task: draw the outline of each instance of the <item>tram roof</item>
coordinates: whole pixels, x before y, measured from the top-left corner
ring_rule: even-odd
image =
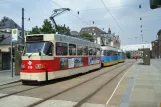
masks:
[[[50,40],[54,39],[56,42],[61,42],[75,44],[87,46],[91,47],[95,47],[99,48],[100,46],[100,45],[90,41],[79,38],[68,36],[60,34],[34,34],[32,35],[26,35],[29,36],[35,36],[42,35],[47,38],[44,39],[47,40],[45,39]],[[53,36],[53,38],[49,38],[52,37]]]
[[[101,49],[104,50],[108,50],[115,51],[119,51],[117,50],[119,49],[108,46],[101,46]]]
[[[100,45],[93,42],[90,42],[90,41],[79,38],[68,36],[60,34],[54,34],[54,37],[56,41],[69,42],[67,43],[78,44],[87,46],[96,47],[100,47]]]

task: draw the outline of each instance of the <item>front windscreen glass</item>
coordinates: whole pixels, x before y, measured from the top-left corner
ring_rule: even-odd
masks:
[[[40,52],[42,56],[43,55],[47,55],[52,56],[53,54],[53,44],[50,42],[28,42],[30,43],[26,43],[26,46],[24,55],[30,55],[32,53],[34,55],[39,55]]]

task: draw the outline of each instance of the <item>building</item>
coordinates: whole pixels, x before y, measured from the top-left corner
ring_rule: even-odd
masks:
[[[137,57],[136,56],[141,58],[143,56],[143,52],[138,49],[146,48],[150,48],[151,51],[152,49],[152,45],[150,44],[138,44],[134,45],[127,45],[121,46],[121,49],[125,52],[130,52],[131,56],[131,58]]]
[[[18,29],[21,30],[21,27],[17,24],[13,20],[7,17],[3,17],[3,19],[0,21],[0,31],[4,31],[4,32],[11,32],[12,29],[16,28]],[[20,32],[20,33],[22,33]],[[21,34],[20,35],[21,35]]]
[[[126,52],[130,52],[131,56],[131,58],[136,58],[134,57],[141,58],[143,57],[143,52],[138,50],[130,50],[132,51],[128,51]]]
[[[115,33],[111,33],[111,32],[110,28],[109,28],[107,36],[107,41],[106,39],[107,43],[105,43],[109,46],[111,46],[115,48],[120,49],[120,46],[121,42],[119,36],[120,35],[115,35]]]
[[[11,45],[11,35],[12,29],[18,29],[18,43],[22,43],[22,38],[21,27],[17,24],[11,19],[7,17],[3,17],[3,18],[0,22],[0,70],[9,70],[10,68],[11,55],[10,51]]]
[[[97,27],[85,27],[80,30],[80,34],[87,33],[93,35],[94,41],[96,43],[101,44],[99,45],[104,45],[105,44],[103,40],[104,36],[103,36],[106,32],[103,31]]]
[[[159,58],[159,45],[158,40],[153,41],[151,42],[152,46],[152,58]]]
[[[120,41],[119,36],[116,36],[115,33],[111,33],[111,31],[109,27],[108,33],[102,30],[97,27],[84,27],[86,28],[82,28],[80,31],[80,34],[84,33],[88,33],[92,35],[93,35],[94,39],[94,42],[100,44],[102,46],[110,46],[120,49]]]

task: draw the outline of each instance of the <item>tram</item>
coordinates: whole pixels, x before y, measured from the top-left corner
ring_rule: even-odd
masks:
[[[117,64],[118,62],[117,53],[118,55],[118,49],[112,47],[106,46],[102,46],[101,49],[101,58],[102,66],[109,66]]]
[[[68,36],[59,34],[37,34],[35,35],[29,35],[25,37],[25,48],[22,56],[22,60],[20,73],[20,77],[23,83],[27,81],[32,81],[39,82],[51,80],[55,79],[69,76],[90,71],[91,70],[97,69],[101,67],[100,45],[97,44],[89,41],[78,38]]]
[[[121,63],[125,61],[125,54],[122,50],[118,50],[118,62]]]

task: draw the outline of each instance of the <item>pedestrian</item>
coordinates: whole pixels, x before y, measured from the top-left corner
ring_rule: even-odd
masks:
[[[137,55],[136,57],[136,62],[137,60]]]

